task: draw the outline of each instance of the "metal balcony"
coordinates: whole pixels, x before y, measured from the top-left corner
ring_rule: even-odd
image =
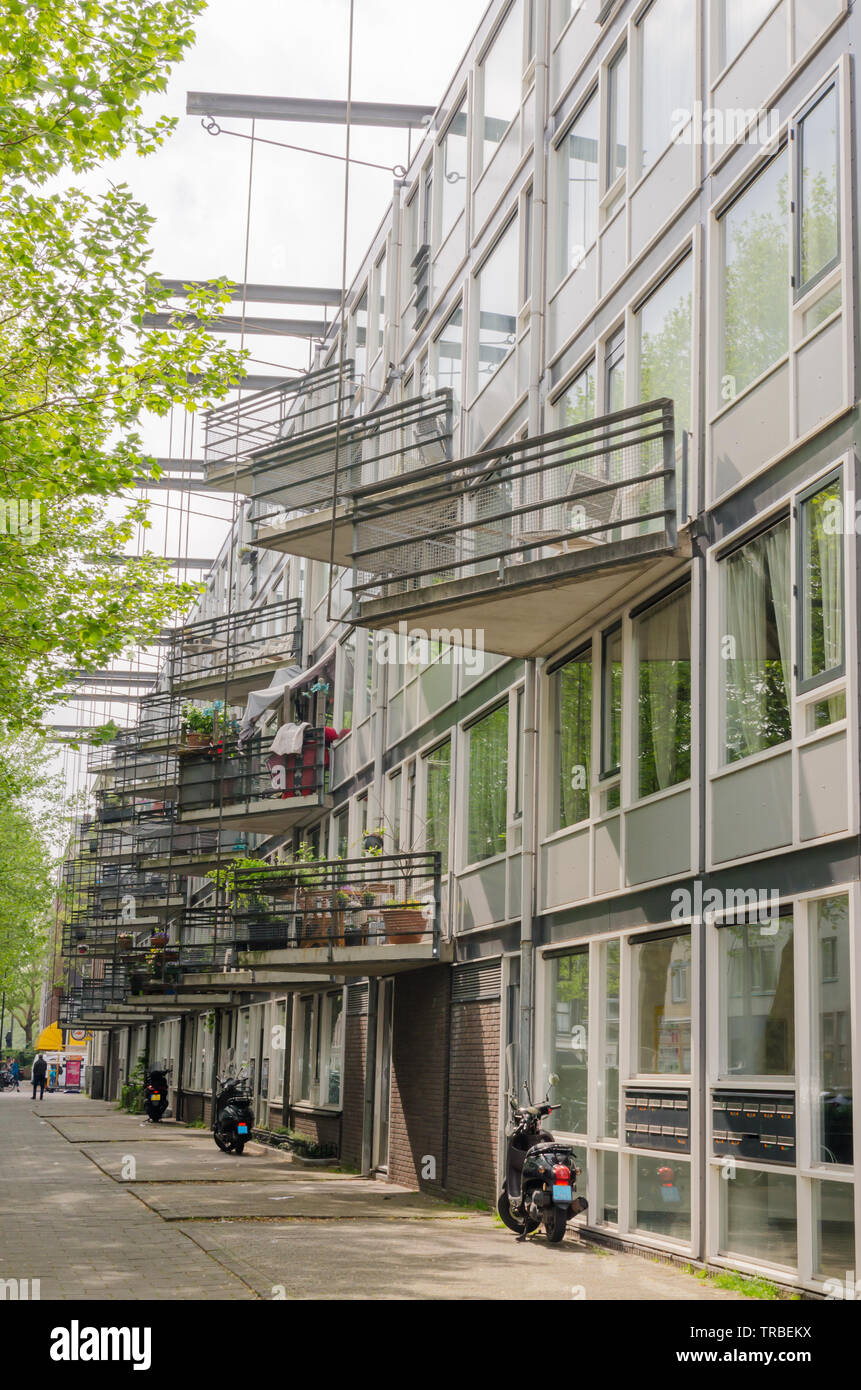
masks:
[[[312,728],[306,731],[302,754],[280,755],[271,753],[272,739],[256,736],[241,745],[235,738],[209,749],[185,753],[182,758],[179,799],[179,810],[182,824],[244,830],[250,833],[287,830],[317,817],[321,808],[327,805],[328,755],[324,729]]]
[[[251,692],[266,686],[281,668],[301,661],[302,625],[300,599],[289,599],[257,608],[198,621],[178,629],[174,637],[171,658],[172,688],[190,699],[220,699],[227,705],[244,701]]]
[[[418,471],[408,481],[388,479],[357,488],[353,494],[353,622],[371,628],[399,628],[426,635],[431,627],[459,634],[480,634],[486,651],[518,657],[547,655],[597,614],[616,605],[624,595],[670,571],[677,556],[676,469],[673,402],[659,400],[555,432],[490,449],[468,458]]]
[[[165,828],[162,832],[141,843],[138,866],[149,872],[167,871],[178,878],[203,877],[224,862],[237,855],[245,855],[249,850],[249,838],[239,831],[204,828],[176,824]]]
[[[346,360],[342,371],[338,364],[330,365],[274,387],[242,395],[241,400],[213,408],[204,415],[205,440],[204,445],[205,485],[243,492],[249,489],[249,465],[258,453],[284,440],[295,439],[325,427],[337,418],[339,395],[342,417],[350,414],[356,388],[353,360]]]
[[[250,471],[251,513],[256,545],[326,562],[330,559],[333,501],[335,508],[335,564],[348,566],[352,547],[351,498],[355,490],[384,478],[396,478],[451,459],[452,399],[450,390],[442,390],[428,397],[415,397],[368,413],[343,419],[339,428],[332,422],[257,452]]]

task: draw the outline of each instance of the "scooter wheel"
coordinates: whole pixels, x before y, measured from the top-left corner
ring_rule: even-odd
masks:
[[[505,1226],[517,1235],[529,1234],[537,1229],[539,1223],[531,1218],[521,1219],[514,1216],[511,1211],[507,1192],[503,1191],[498,1199],[497,1208],[498,1213]]]
[[[246,1141],[243,1139],[235,1139],[232,1145],[232,1152],[238,1156],[242,1155]]]
[[[230,1140],[223,1136],[219,1130],[215,1129],[213,1132],[213,1137],[217,1146],[222,1152],[229,1153],[232,1146]]]
[[[554,1206],[546,1217],[544,1222],[546,1235],[548,1243],[560,1243],[564,1238],[567,1226],[567,1211],[565,1207],[559,1206]]]

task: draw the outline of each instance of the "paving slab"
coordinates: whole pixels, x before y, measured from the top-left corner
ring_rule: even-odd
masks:
[[[495,1228],[490,1216],[461,1216],[457,1221],[350,1222],[290,1222],[273,1225],[263,1222],[196,1222],[180,1228],[203,1250],[250,1285],[263,1298],[342,1300],[587,1300],[638,1301],[644,1300],[739,1301],[741,1296],[698,1281],[680,1269],[582,1244],[572,1232],[559,1246],[549,1246],[542,1236],[520,1243],[509,1232]]]
[[[257,1182],[131,1185],[132,1193],[166,1221],[193,1219],[267,1219],[271,1220],[334,1219],[348,1220],[459,1219],[462,1215],[457,1208],[406,1188],[358,1178],[345,1178],[340,1181],[304,1181],[290,1175],[282,1181]]]
[[[82,1144],[81,1152],[109,1176],[124,1182],[128,1181],[129,1159],[133,1160],[133,1181],[149,1183],[167,1182],[198,1183],[215,1181],[240,1183],[267,1178],[283,1179],[291,1168],[282,1155],[263,1146],[249,1145],[241,1156],[221,1153],[208,1132],[187,1131],[183,1142],[155,1143],[143,1141],[136,1135],[130,1135],[127,1143]]]
[[[127,1115],[110,1117],[96,1116],[89,1117],[59,1118],[50,1115],[45,1117],[55,1130],[70,1142],[78,1144],[163,1141],[182,1137],[187,1138],[190,1132],[186,1126],[171,1121],[151,1122],[144,1117]]]

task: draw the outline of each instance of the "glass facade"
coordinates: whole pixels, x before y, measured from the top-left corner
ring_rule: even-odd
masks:
[[[690,936],[684,933],[636,943],[632,947],[634,978],[636,982],[636,1018],[634,1074],[647,1075],[689,1074],[691,1070],[692,989]]]
[[[589,950],[555,958],[552,963],[552,1037],[550,1053],[550,1070],[558,1075],[559,1081],[553,1092],[554,1103],[559,1102],[561,1108],[554,1116],[555,1124],[563,1133],[581,1135],[587,1133],[587,1087],[589,1052]]]
[[[493,711],[469,729],[469,779],[467,821],[467,862],[472,863],[494,856],[505,850],[507,824],[508,708],[507,704]]]
[[[793,1077],[795,1069],[795,1011],[794,924],[790,917],[771,918],[764,912],[763,919],[720,927],[720,963],[721,1015],[725,1038],[723,1074],[730,1078],[769,1076]]]

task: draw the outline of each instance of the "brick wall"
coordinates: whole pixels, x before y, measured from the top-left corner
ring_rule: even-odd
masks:
[[[344,1073],[342,1091],[342,1121],[341,1156],[346,1165],[359,1168],[361,1164],[367,1028],[367,1015],[352,1015],[348,1013],[345,1020],[344,1053]]]
[[[394,993],[392,1060],[392,1084],[389,1143],[389,1177],[396,1182],[437,1192],[441,1191],[445,1161],[445,1121],[448,1059],[450,971],[446,965],[400,974],[396,979]],[[422,1178],[422,1159],[430,1155],[436,1160],[436,1177],[431,1179]]]
[[[340,1144],[341,1113],[317,1112],[291,1108],[288,1113],[288,1126],[291,1130],[316,1142],[333,1145],[338,1148]]]
[[[499,1116],[500,1001],[452,1003],[449,1079],[447,1193],[452,1196],[466,1196],[491,1203],[495,1202],[497,1177],[496,1164]]]

